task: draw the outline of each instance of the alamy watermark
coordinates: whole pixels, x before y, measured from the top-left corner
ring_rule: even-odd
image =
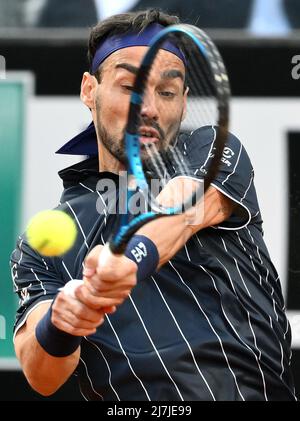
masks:
[[[6,320],[4,316],[2,315],[0,315],[0,340],[5,340],[6,338]]]
[[[4,56],[0,55],[0,81],[2,78],[2,80],[6,79],[6,61]]]
[[[300,55],[295,55],[294,57],[293,55],[291,62],[294,66],[292,68],[291,74],[293,79],[295,80],[299,80],[300,78]]]
[[[127,175],[126,171],[121,171],[117,181],[105,178],[98,181],[96,189],[99,195],[96,204],[96,209],[99,214],[103,214],[122,215],[129,214],[133,217],[150,211],[168,213],[169,209],[174,209],[174,214],[186,214],[186,224],[192,225],[201,224],[204,216],[203,194],[204,184],[201,180],[189,177],[181,176],[172,179],[167,182],[160,179],[151,179],[148,185],[142,189],[138,189]]]

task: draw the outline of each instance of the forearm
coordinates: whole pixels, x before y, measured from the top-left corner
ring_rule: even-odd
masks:
[[[35,328],[38,321],[41,316],[41,309],[37,308],[39,315],[35,314],[30,315],[25,326],[17,333],[15,340],[15,347],[17,356],[20,361],[23,371],[31,387],[39,393],[45,396],[52,394],[62,386],[74,371],[77,366],[79,360],[80,352],[79,348],[72,354],[66,357],[54,357],[50,355],[41,347],[36,338],[35,333]],[[45,307],[43,313],[46,312]]]
[[[80,353],[79,349],[71,355],[67,357],[61,357],[59,358],[51,356],[44,351],[36,340],[34,332],[31,332],[24,342],[22,354],[20,360],[25,375],[32,388],[41,394],[47,396],[52,394],[60,388],[64,384],[74,371],[76,369],[78,362]]]
[[[162,217],[147,224],[140,229],[137,234],[146,236],[146,237],[151,239],[157,248],[159,256],[159,263],[158,267],[160,267],[173,257],[184,245],[193,233],[187,224],[185,216],[181,214],[169,217]]]
[[[231,200],[226,197],[214,188],[209,188],[204,197],[204,202],[198,204],[184,213],[173,216],[162,217],[142,227],[136,234],[144,235],[152,240],[158,249],[159,257],[159,267],[163,265],[175,255],[177,251],[181,249],[189,239],[193,235],[200,230],[212,226],[219,224],[228,218],[233,211],[234,205]]]

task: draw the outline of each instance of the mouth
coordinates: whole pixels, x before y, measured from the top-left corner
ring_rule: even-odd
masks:
[[[143,144],[149,144],[156,143],[161,139],[157,130],[151,127],[148,127],[144,126],[140,128],[139,132],[140,138],[140,142]]]

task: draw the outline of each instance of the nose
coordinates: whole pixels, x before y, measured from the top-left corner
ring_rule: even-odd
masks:
[[[148,92],[146,92],[144,96],[143,105],[142,103],[141,112],[141,116],[144,118],[151,119],[157,121],[158,119],[158,110],[156,104],[155,97],[154,93]]]

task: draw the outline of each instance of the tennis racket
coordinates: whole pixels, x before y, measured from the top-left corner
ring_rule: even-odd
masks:
[[[151,221],[164,216],[172,216],[187,210],[199,202],[217,174],[228,133],[230,86],[223,61],[215,45],[205,32],[196,27],[186,24],[168,26],[153,38],[138,70],[131,95],[128,118],[124,139],[124,144],[127,160],[128,183],[127,198],[127,209],[106,246],[108,253],[123,254],[132,236],[144,225]],[[195,173],[185,153],[185,148],[189,141],[189,132],[204,126],[214,126],[215,135],[205,165],[201,169],[202,179],[189,195],[169,206],[162,205],[153,192],[153,180],[159,180],[162,189],[176,175],[191,177]],[[178,95],[182,101],[186,101],[185,118],[181,121],[181,117],[172,127],[172,133],[165,133],[159,125],[159,121],[144,121],[143,108],[149,99],[149,92],[153,78],[159,73],[160,69],[166,69],[166,55],[162,53],[166,44],[175,46],[182,56],[185,69],[182,76],[171,69],[164,72],[161,90],[157,93],[158,97],[160,115],[172,115],[174,95]],[[142,195],[146,205],[142,213],[134,215],[130,208],[130,201],[137,192]],[[100,264],[105,262],[107,255],[101,253]],[[181,142],[182,135],[186,141]]]

